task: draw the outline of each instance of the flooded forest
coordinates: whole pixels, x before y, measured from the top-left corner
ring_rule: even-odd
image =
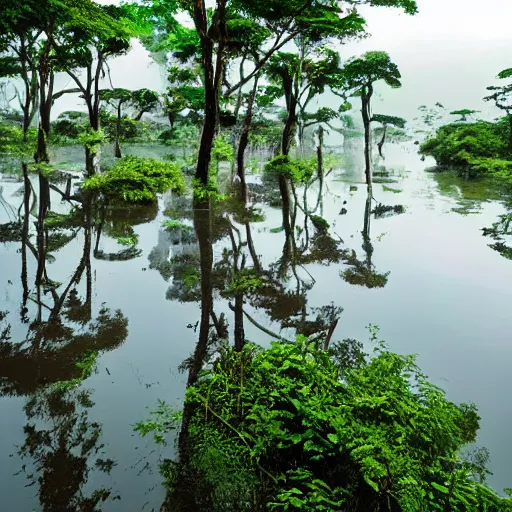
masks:
[[[489,11],[456,18],[472,1],[406,0],[131,0],[0,0],[0,510],[7,512],[194,512],[333,511],[356,512],[512,512],[512,371],[512,65],[508,22],[512,9],[501,0],[490,0]],[[483,38],[502,29],[509,35],[499,50],[458,50],[456,38]],[[447,13],[450,38],[437,27],[440,5]],[[473,60],[447,62],[456,51]],[[497,25],[480,29],[488,18]]]

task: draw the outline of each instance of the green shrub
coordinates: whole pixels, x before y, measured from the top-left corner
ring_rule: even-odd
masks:
[[[67,137],[72,139],[76,139],[83,133],[87,130],[87,126],[85,123],[81,123],[68,119],[60,119],[52,123],[52,135],[60,137]]]
[[[488,172],[481,159],[506,159],[509,155],[506,137],[506,132],[503,123],[492,123],[481,121],[475,123],[467,124],[454,123],[440,127],[435,136],[428,139],[420,146],[420,154],[433,156],[439,166],[467,169],[471,174],[476,175]]]
[[[453,512],[512,511],[512,500],[500,497],[492,490],[473,478],[473,474],[484,475],[483,468],[460,457],[463,446],[475,441],[479,418],[474,405],[458,405],[447,400],[443,391],[429,382],[415,363],[415,357],[390,353],[380,341],[369,359],[361,350],[361,344],[348,340],[334,345],[330,353],[320,350],[316,344],[301,336],[296,343],[273,343],[267,350],[248,343],[240,353],[226,347],[210,369],[202,371],[197,382],[187,390],[185,408],[187,412],[186,460],[179,464],[165,463],[168,487],[180,493],[186,488],[199,511],[252,510],[289,511],[416,511],[449,510]],[[175,428],[179,418],[175,416],[167,428]]]
[[[182,174],[177,166],[152,159],[133,156],[127,156],[118,161],[115,166],[104,174],[97,174],[85,180],[84,187],[88,190],[102,193],[108,197],[129,202],[144,203],[156,201],[156,194],[171,189],[179,193],[183,192],[185,188],[185,182]]]

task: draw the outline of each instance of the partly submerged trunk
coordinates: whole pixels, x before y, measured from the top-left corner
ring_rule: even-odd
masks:
[[[91,143],[85,145],[86,169],[87,176],[91,176],[100,172],[100,166],[101,146],[100,142],[96,143]],[[100,128],[99,114],[99,110],[92,105],[89,107],[89,120],[90,122],[91,134],[95,132],[98,133]]]
[[[317,154],[317,174],[318,178],[322,183],[324,174],[323,163],[323,154],[324,132],[324,128],[320,125],[317,132],[318,137]]]

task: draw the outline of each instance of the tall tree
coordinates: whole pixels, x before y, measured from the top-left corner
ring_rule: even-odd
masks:
[[[156,91],[145,88],[133,91],[131,95],[131,106],[136,110],[136,114],[134,118],[135,121],[140,121],[144,113],[150,113],[156,111],[160,105],[160,95]]]
[[[69,75],[75,83],[87,107],[91,137],[91,143],[86,144],[86,170],[89,175],[93,174],[99,170],[100,112],[101,95],[100,90],[100,82],[108,70],[108,58],[125,54],[130,49],[130,36],[135,33],[134,28],[126,17],[127,11],[121,7],[111,6],[100,6],[89,0],[80,0],[82,9],[69,9],[69,13],[65,13],[61,29],[58,34],[52,34],[48,36],[53,46],[59,67]]]
[[[386,52],[378,51],[366,52],[362,57],[353,59],[345,64],[342,74],[345,88],[349,96],[360,96],[362,108],[361,108],[365,137],[365,172],[368,188],[371,194],[372,181],[370,135],[370,124],[372,119],[371,102],[374,91],[374,84],[382,80],[395,89],[401,87],[401,76],[397,66],[391,60],[389,56]]]
[[[115,142],[114,140],[114,154],[116,158],[121,158],[122,156],[120,145],[120,137],[122,113],[123,106],[131,101],[132,97],[132,92],[126,89],[120,88],[100,90],[100,99],[105,101],[114,108],[116,115]]]
[[[38,78],[39,38],[42,32],[37,26],[37,21],[29,10],[15,9],[6,9],[0,18],[0,77],[21,78],[23,85],[23,94],[16,89],[16,94],[23,116],[23,137],[26,142],[28,129],[33,120],[38,108]]]

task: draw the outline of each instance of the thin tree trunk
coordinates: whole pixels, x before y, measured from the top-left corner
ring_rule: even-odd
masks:
[[[118,105],[117,112],[116,126],[115,141],[115,156],[116,158],[120,158],[122,157],[119,139],[120,139],[121,119],[121,114],[122,102],[120,101]]]
[[[22,260],[22,270],[21,277],[23,292],[22,309],[25,310],[29,294],[27,263],[27,244],[29,233],[30,211],[30,203],[31,187],[28,173],[27,164],[22,164],[24,187],[24,199],[23,203],[24,207],[24,215],[23,220],[21,248]]]
[[[250,94],[248,102],[247,110],[242,127],[239,139],[237,154],[237,174],[240,180],[240,195],[243,202],[247,202],[248,198],[248,194],[245,171],[245,165],[244,161],[245,153],[248,143],[249,135],[253,114],[253,107],[258,85],[258,76],[256,76],[251,94]]]
[[[294,96],[291,94],[288,113],[286,120],[282,138],[282,146],[281,150],[283,155],[288,155],[290,151],[292,145],[293,139],[296,133],[297,129],[297,120],[296,111],[297,103]]]
[[[370,83],[366,89],[362,91],[361,100],[362,98],[362,113],[364,128],[364,140],[365,146],[364,150],[365,158],[365,174],[369,193],[371,194],[372,190],[371,158],[370,137],[370,126],[371,122],[370,119],[371,97],[373,89]]]
[[[324,171],[323,166],[323,154],[324,132],[324,128],[320,125],[318,129],[318,135],[317,158],[317,175],[320,182],[323,182]]]
[[[386,140],[387,126],[387,124],[384,124],[383,127],[383,134],[381,139],[379,143],[378,144],[379,156],[380,154],[381,158],[385,159],[384,154],[383,156],[382,149],[384,144]]]
[[[512,152],[512,115],[509,115],[509,124],[510,128],[509,139],[509,148]]]

